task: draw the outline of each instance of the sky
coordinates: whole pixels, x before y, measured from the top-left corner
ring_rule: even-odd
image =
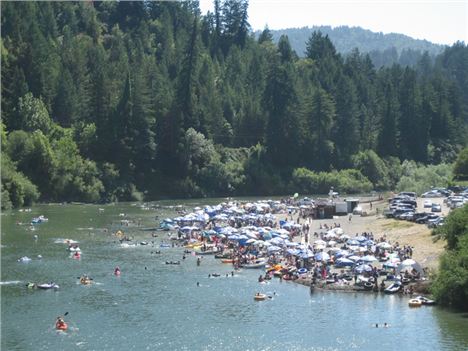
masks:
[[[405,34],[416,39],[425,39],[434,43],[450,45],[459,40],[468,43],[468,0],[424,0],[330,0],[249,0],[249,22],[254,30],[262,30],[267,24],[270,29],[279,29],[319,25],[329,25],[333,27],[342,25],[357,26],[376,32]],[[203,14],[213,9],[213,0],[200,0],[200,7]]]

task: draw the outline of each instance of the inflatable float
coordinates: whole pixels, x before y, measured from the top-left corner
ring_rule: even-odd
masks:
[[[422,306],[422,301],[420,299],[414,298],[412,299],[410,299],[408,303],[409,307],[418,307]]]
[[[55,325],[56,330],[66,331],[68,328],[68,327],[67,323],[63,322],[57,322]]]
[[[267,299],[267,295],[265,294],[256,293],[258,294],[254,295],[254,300],[257,301],[262,301]]]

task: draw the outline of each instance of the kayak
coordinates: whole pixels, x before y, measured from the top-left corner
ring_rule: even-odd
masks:
[[[67,323],[63,322],[64,323],[56,323],[55,328],[58,330],[66,331],[68,328],[68,327]]]
[[[221,259],[221,262],[224,263],[233,263],[234,261],[234,259]]]
[[[37,286],[36,284],[37,288],[42,289],[59,289],[59,285],[58,285],[54,283],[47,283],[43,284],[38,284]]]

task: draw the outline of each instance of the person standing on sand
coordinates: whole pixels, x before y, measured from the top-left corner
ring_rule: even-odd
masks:
[[[349,222],[351,222],[352,218],[352,214],[350,214],[349,217]]]

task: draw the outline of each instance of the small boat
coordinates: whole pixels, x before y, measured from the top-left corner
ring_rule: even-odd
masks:
[[[211,250],[204,250],[206,251],[201,250],[193,251],[198,255],[209,255],[214,254],[218,252],[219,251],[215,250],[209,249]]]
[[[168,265],[180,265],[180,261],[166,261],[165,264]]]
[[[257,301],[261,301],[266,300],[268,296],[265,294],[256,293],[258,294],[254,295],[254,300]]]
[[[401,287],[402,286],[400,282],[396,282],[392,284],[384,290],[385,293],[389,294],[398,293],[396,292],[400,291]]]
[[[160,246],[162,248],[169,248],[172,246],[169,244],[165,243],[161,243]]]
[[[267,261],[268,260],[257,260],[254,262],[249,264],[245,264],[241,266],[244,268],[253,269],[258,268],[262,268],[266,265]]]
[[[228,259],[232,256],[230,255],[232,254],[226,253],[222,254],[215,254],[214,258],[215,257],[217,259]]]
[[[140,231],[154,231],[158,230],[158,227],[148,227],[144,228],[140,228]]]
[[[42,215],[38,216],[40,217],[36,217],[31,220],[31,224],[38,224],[43,223],[48,221],[48,218],[47,218]]]
[[[54,283],[43,283],[45,284],[40,284],[36,285],[37,288],[42,289],[59,289],[59,285],[58,285]]]
[[[230,259],[226,258],[227,259],[221,259],[221,262],[224,263],[233,263],[234,261],[234,259]]]
[[[434,305],[436,304],[435,300],[431,300],[423,296],[418,296],[414,299],[416,299],[420,300],[423,305]]]
[[[406,284],[410,283],[411,280],[408,278],[404,278],[401,280],[402,284],[406,285]]]
[[[24,262],[22,263],[29,262],[32,260],[32,259],[26,256],[24,256],[20,258],[16,261],[20,262]]]
[[[409,307],[418,307],[422,306],[422,301],[420,299],[414,298],[412,299],[410,299],[408,303]]]
[[[144,246],[150,244],[146,241],[142,241],[141,240],[140,245]]]
[[[120,244],[120,247],[124,248],[135,247],[138,245],[135,243],[126,243],[124,242]]]

